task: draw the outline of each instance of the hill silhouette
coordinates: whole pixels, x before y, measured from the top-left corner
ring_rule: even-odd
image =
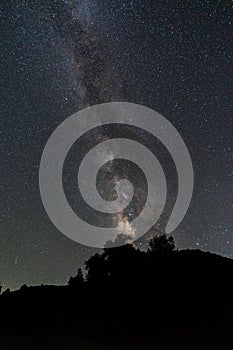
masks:
[[[1,332],[0,349],[45,349],[49,348],[64,349],[165,349],[218,349],[225,350],[233,348],[233,290],[231,281],[233,274],[233,260],[198,250],[177,251],[172,237],[161,235],[152,239],[146,252],[140,250],[129,244],[116,248],[105,248],[102,254],[96,254],[86,261],[84,271],[79,269],[77,275],[70,278],[67,286],[44,286],[28,287],[24,285],[15,292],[5,291],[0,297],[1,316],[0,320]]]

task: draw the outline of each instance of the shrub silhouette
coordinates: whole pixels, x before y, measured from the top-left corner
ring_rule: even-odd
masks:
[[[148,253],[150,253],[164,255],[168,254],[175,250],[175,245],[174,238],[171,236],[167,237],[165,234],[161,234],[161,235],[155,237],[150,240],[149,244]]]
[[[69,286],[74,287],[81,287],[84,283],[85,280],[83,274],[81,267],[80,269],[79,267],[77,275],[73,277],[70,277],[68,284]]]

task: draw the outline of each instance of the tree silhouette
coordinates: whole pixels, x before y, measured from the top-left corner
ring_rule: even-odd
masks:
[[[74,287],[78,287],[82,286],[85,280],[83,274],[81,267],[80,269],[79,267],[77,275],[73,277],[70,277],[68,284],[69,286]]]
[[[129,272],[140,258],[140,255],[143,254],[140,250],[135,248],[132,244],[127,244],[121,247],[111,248],[104,248],[103,254],[96,254],[88,259],[85,263],[85,265],[87,272],[87,281],[95,282],[96,281],[105,283],[106,282],[120,279],[121,278],[131,272]]]
[[[159,236],[157,236],[150,240],[149,244],[148,253],[152,254],[156,254],[165,255],[171,253],[175,248],[175,244],[174,240],[172,236],[167,237],[167,235],[166,234],[162,234]]]

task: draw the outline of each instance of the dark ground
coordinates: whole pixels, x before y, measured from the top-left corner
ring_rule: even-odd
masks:
[[[81,270],[72,278],[67,286],[42,286],[32,287],[22,286],[20,290],[12,292],[4,292],[0,297],[1,316],[0,321],[0,350],[63,349],[67,350],[118,349],[232,350],[233,346],[233,292],[232,288],[233,260],[200,251],[176,251],[172,241],[168,241],[163,237],[155,240],[152,250],[144,253],[129,245],[119,248],[105,249],[103,254],[91,257],[86,264],[86,278],[84,279]]]

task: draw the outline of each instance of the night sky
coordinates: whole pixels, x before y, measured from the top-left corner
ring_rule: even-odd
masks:
[[[232,19],[233,1],[191,1],[166,0],[148,1],[139,0],[47,1],[17,1],[5,0],[0,3],[1,67],[0,71],[1,95],[0,141],[1,145],[0,208],[0,278],[4,287],[17,288],[23,284],[64,284],[96,250],[71,241],[56,229],[50,221],[43,207],[39,190],[39,165],[44,146],[54,129],[65,119],[82,108],[99,103],[113,101],[129,101],[149,107],[164,115],[177,129],[188,147],[193,162],[195,181],[193,198],[186,217],[173,233],[178,249],[193,248],[209,251],[233,258],[233,182],[232,147],[233,109],[232,82],[233,78],[232,53]]]

